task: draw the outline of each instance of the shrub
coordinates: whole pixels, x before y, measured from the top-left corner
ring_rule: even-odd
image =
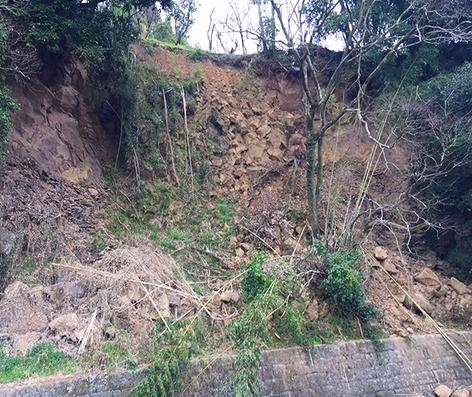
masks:
[[[364,321],[368,321],[377,317],[377,312],[374,306],[366,302],[363,287],[363,277],[357,266],[360,257],[357,251],[351,250],[341,250],[327,255],[327,275],[323,283],[323,287],[329,299],[338,313],[342,316],[349,318],[358,317]]]
[[[273,281],[273,277],[267,274],[263,270],[263,266],[264,262],[268,257],[267,253],[263,252],[255,252],[250,262],[247,266],[247,272],[245,277],[243,281],[243,290],[246,298],[248,302],[252,301],[258,296],[262,294],[266,291]]]
[[[137,397],[157,396],[162,397],[173,396],[178,395],[181,385],[181,381],[180,377],[183,370],[189,365],[191,357],[198,352],[199,347],[204,343],[203,328],[197,323],[191,328],[184,322],[176,322],[165,328],[163,323],[158,323],[156,327],[155,338],[153,345],[153,359],[151,364],[146,371],[146,376],[135,389],[133,395]]]
[[[254,397],[259,395],[259,370],[261,362],[262,348],[275,342],[271,330],[274,330],[278,340],[283,338],[289,342],[304,345],[309,347],[319,342],[314,324],[309,322],[303,315],[300,305],[296,305],[293,300],[300,290],[300,284],[293,272],[278,272],[277,277],[271,275],[264,272],[263,265],[270,259],[266,253],[258,252],[253,257],[247,268],[247,272],[243,281],[243,288],[246,298],[249,303],[242,315],[229,325],[228,336],[238,350],[235,360],[235,373],[233,379],[234,395],[238,397]]]

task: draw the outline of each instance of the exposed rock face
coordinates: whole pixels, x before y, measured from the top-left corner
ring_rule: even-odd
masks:
[[[101,176],[102,168],[100,161],[108,157],[111,153],[112,141],[102,127],[90,104],[86,100],[87,73],[84,68],[79,62],[72,60],[62,66],[55,65],[54,74],[47,83],[48,88],[38,80],[34,80],[28,86],[16,85],[12,87],[13,94],[20,104],[20,110],[13,115],[13,131],[11,135],[10,156],[23,161],[34,161],[41,170],[50,176],[59,177],[71,182],[79,182],[85,180],[95,180]]]

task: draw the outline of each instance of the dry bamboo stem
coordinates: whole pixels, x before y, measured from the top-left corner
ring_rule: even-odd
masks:
[[[164,324],[166,328],[170,333],[171,331],[171,330],[165,318],[160,310],[149,292],[143,283],[141,281],[140,285],[143,290],[153,306],[157,312],[161,320]]]
[[[176,183],[177,183],[178,186],[180,183],[178,175],[176,170],[175,163],[175,158],[174,154],[172,141],[170,133],[169,121],[168,112],[168,108],[166,96],[164,88],[162,90],[164,106],[164,108],[165,126],[171,158],[171,163],[172,169]]]
[[[303,229],[297,241],[296,246],[295,246],[290,258],[290,265],[292,265],[294,256],[297,250],[302,237],[303,237],[305,231],[307,226],[307,223],[305,222]]]
[[[184,122],[185,136],[187,153],[188,161],[188,169],[190,173],[191,179],[192,191],[194,187],[193,165],[192,163],[191,150],[189,134],[187,116],[187,105],[185,95],[185,91],[183,87],[181,89],[182,100],[183,104]]]
[[[92,316],[88,326],[83,335],[81,341],[81,343],[78,350],[78,355],[82,355],[84,352],[87,344],[90,338],[92,328],[96,318],[97,312],[97,310],[95,310]]]

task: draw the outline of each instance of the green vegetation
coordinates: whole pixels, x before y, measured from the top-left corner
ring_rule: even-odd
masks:
[[[94,368],[99,367],[108,371],[113,371],[120,368],[133,369],[137,368],[139,359],[141,358],[136,349],[136,343],[131,339],[129,334],[125,330],[120,330],[113,338],[104,342],[99,349],[90,351],[84,358],[83,363],[86,367]]]
[[[0,77],[0,162],[1,162],[5,154],[7,147],[8,139],[11,127],[10,113],[17,109],[17,104],[11,96],[10,92],[3,82]]]
[[[264,272],[262,267],[264,263],[268,258],[268,254],[264,252],[258,252],[253,255],[251,262],[247,265],[247,273],[244,279],[242,284],[244,293],[247,301],[250,302],[254,300],[258,296],[265,293],[272,284],[274,280],[272,276],[268,275]]]
[[[277,340],[285,339],[287,343],[294,343],[309,347],[316,345],[320,342],[315,325],[307,320],[303,314],[301,306],[297,300],[301,285],[296,275],[287,269],[284,276],[274,277],[263,270],[264,263],[269,259],[266,253],[256,253],[247,267],[247,272],[243,281],[243,288],[248,304],[242,315],[230,324],[228,332],[228,337],[235,346],[237,353],[235,360],[236,371],[233,380],[233,384],[236,396],[241,397],[258,396],[259,388],[259,371],[261,360],[262,349],[267,346],[274,345]]]
[[[48,343],[40,343],[32,348],[25,357],[6,354],[6,345],[0,345],[0,383],[6,383],[38,377],[42,377],[60,373],[63,374],[71,374],[74,370],[75,366],[71,358],[61,352],[56,351],[54,347]]]
[[[161,323],[158,324],[155,332],[156,338],[154,342],[154,356],[151,364],[146,371],[146,375],[144,379],[135,389],[133,395],[137,397],[145,397],[152,396],[161,397],[174,396],[178,394],[181,386],[181,375],[183,370],[189,365],[191,357],[199,352],[200,347],[203,345],[204,337],[201,327],[197,324],[187,324],[184,322],[177,322],[166,326]]]
[[[364,280],[361,272],[357,267],[360,257],[356,251],[350,250],[343,250],[326,254],[327,273],[322,285],[328,297],[337,313],[342,316],[348,318],[352,318],[357,317],[364,321],[368,321],[379,317],[374,306],[366,302],[363,287]]]

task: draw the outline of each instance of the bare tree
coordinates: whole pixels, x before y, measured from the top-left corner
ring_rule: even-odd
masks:
[[[212,52],[213,48],[213,40],[215,32],[216,26],[215,21],[214,23],[213,18],[215,11],[214,7],[210,13],[210,17],[209,24],[207,32],[208,46],[210,52]]]
[[[250,12],[249,6],[243,9],[234,4],[230,4],[231,12],[232,13],[227,16],[224,24],[229,32],[236,33],[239,37],[243,54],[247,54],[247,49],[245,41],[245,38],[247,34],[247,25]]]
[[[184,38],[185,38],[194,22],[194,14],[197,9],[197,5],[196,0],[180,0],[173,5],[172,11],[172,15],[174,20],[175,28],[176,40],[176,44],[180,44]]]
[[[459,15],[452,1],[412,0],[396,14],[385,20],[376,21],[378,6],[382,7],[382,0],[362,0],[354,2],[347,0],[291,0],[287,1],[269,0],[274,11],[283,37],[281,44],[293,54],[301,70],[304,97],[303,101],[307,132],[307,175],[308,219],[314,235],[318,235],[320,231],[319,215],[323,182],[323,166],[324,142],[326,133],[348,113],[354,113],[372,141],[383,150],[385,146],[372,131],[372,127],[363,115],[363,103],[368,91],[369,85],[393,55],[404,48],[413,46],[423,42],[434,43],[451,40],[458,41],[470,40],[472,30],[471,19]],[[317,47],[330,31],[333,21],[337,22],[337,32],[341,34],[344,49],[328,74],[318,54]],[[357,68],[356,86],[357,94],[351,103],[343,103],[333,113],[329,106],[330,101],[334,100],[336,92],[344,86],[343,72],[348,68]],[[380,61],[365,74],[366,58],[374,54],[381,54]],[[354,207],[359,208],[365,197],[364,193]]]

